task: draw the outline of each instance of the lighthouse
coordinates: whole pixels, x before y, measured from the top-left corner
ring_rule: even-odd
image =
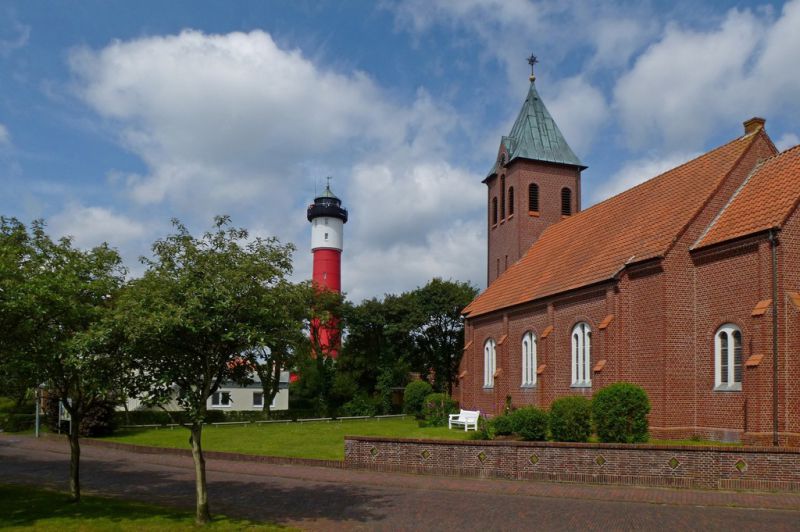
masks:
[[[313,257],[313,271],[312,278],[315,285],[318,289],[329,290],[337,293],[341,293],[341,256],[343,248],[343,227],[348,219],[348,211],[341,206],[341,201],[330,189],[330,177],[323,192],[315,198],[313,203],[307,208],[307,218],[311,225],[311,245]],[[334,358],[338,350],[338,345],[330,345],[339,343],[338,337],[334,339],[334,331],[323,323],[319,329],[319,341],[323,351]]]

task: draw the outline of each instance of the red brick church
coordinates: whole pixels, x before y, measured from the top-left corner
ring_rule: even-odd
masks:
[[[532,77],[529,92],[511,132],[501,140],[495,164],[487,176],[488,288],[466,307],[464,354],[454,394],[462,406],[493,415],[507,404],[548,406],[554,399],[567,395],[587,396],[615,381],[630,381],[645,387],[652,403],[651,432],[655,437],[691,437],[800,445],[800,146],[779,153],[764,128],[764,119],[753,118],[744,122],[744,134],[701,156],[585,210],[581,210],[581,172],[586,168],[572,151],[539,96]]]

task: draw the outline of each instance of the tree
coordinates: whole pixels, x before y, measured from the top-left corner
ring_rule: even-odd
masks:
[[[264,299],[260,307],[261,316],[256,319],[254,346],[246,352],[248,364],[259,377],[263,395],[263,410],[265,418],[269,417],[271,405],[280,388],[280,372],[296,366],[298,356],[309,341],[304,331],[310,317],[312,290],[310,283],[293,284],[282,280],[263,292]]]
[[[426,378],[433,375],[433,384],[435,389],[449,393],[457,377],[458,368],[463,352],[463,322],[460,311],[477,295],[477,290],[468,283],[449,281],[435,278],[424,286],[401,296],[405,313],[404,327],[408,329],[411,346],[410,358],[412,366]]]
[[[68,237],[54,242],[45,232],[44,222],[35,221],[28,230],[19,220],[0,218],[0,337],[1,366],[5,368],[4,379],[13,382],[18,389],[32,388],[44,381],[49,393],[60,400],[71,417],[70,448],[70,497],[76,502],[80,502],[80,424],[85,414],[97,405],[112,396],[126,373],[126,367],[107,321],[117,294],[124,282],[125,269],[117,252],[104,244],[87,251],[73,248]]]
[[[141,279],[132,282],[120,299],[118,322],[122,325],[128,349],[136,363],[138,377],[149,384],[149,402],[173,400],[183,409],[189,431],[196,476],[196,520],[200,525],[210,521],[202,441],[202,428],[207,416],[207,400],[225,381],[244,382],[247,378],[246,354],[264,345],[267,339],[262,322],[265,313],[278,311],[274,306],[267,310],[263,306],[270,298],[270,291],[284,282],[291,271],[292,244],[282,245],[274,238],[248,240],[248,231],[230,226],[229,217],[216,217],[213,229],[196,239],[178,220],[173,220],[175,232],[153,244],[153,259],[143,259],[147,269]]]

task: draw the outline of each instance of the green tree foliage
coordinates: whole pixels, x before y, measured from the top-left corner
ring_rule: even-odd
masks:
[[[260,315],[253,318],[261,326],[255,327],[251,347],[244,354],[250,367],[257,374],[262,388],[264,417],[269,418],[271,405],[280,388],[280,373],[295,367],[300,356],[308,351],[308,338],[304,331],[310,319],[313,300],[313,291],[310,283],[293,284],[281,278],[278,282],[263,287],[262,305],[254,311]]]
[[[646,442],[648,438],[648,415],[650,411],[650,402],[644,389],[635,384],[620,382],[608,386],[600,390],[595,396],[592,402],[592,411],[598,437],[602,442],[617,443],[631,443]]]
[[[423,410],[424,424],[427,426],[447,426],[449,415],[457,412],[457,402],[444,393],[434,393],[428,395],[425,399]]]
[[[434,279],[425,286],[399,295],[386,295],[383,300],[369,299],[357,305],[349,304],[343,308],[343,320],[346,331],[346,339],[336,370],[349,376],[359,391],[378,397],[383,411],[389,410],[392,389],[406,384],[409,371],[418,372],[423,379],[430,379],[435,390],[449,392],[455,380],[463,349],[463,325],[460,312],[476,295],[476,289],[465,283]]]
[[[477,290],[467,283],[448,281],[436,278],[426,285],[403,296],[411,347],[410,360],[412,368],[425,376],[434,375],[434,389],[449,393],[452,389],[457,377],[458,368],[463,354],[464,336],[461,311],[477,294]]]
[[[419,380],[420,381],[413,381],[406,386],[404,392],[404,400],[403,409],[405,413],[413,415],[419,419],[423,418],[423,411],[425,403],[425,399],[433,392],[432,386],[428,382]]]
[[[513,429],[513,433],[517,435],[525,441],[543,441],[547,439],[548,425],[548,416],[546,412],[534,407],[524,407],[511,412],[509,415]]]
[[[202,442],[202,424],[207,418],[207,399],[226,381],[246,381],[248,366],[242,355],[265,345],[274,333],[272,321],[263,322],[270,312],[278,312],[274,295],[291,271],[291,245],[282,245],[275,239],[250,238],[246,230],[232,227],[228,217],[216,217],[213,229],[196,239],[179,221],[173,221],[175,232],[153,244],[153,259],[143,259],[147,269],[141,278],[131,282],[120,298],[118,318],[129,352],[136,363],[143,389],[149,390],[147,401],[156,403],[174,400],[183,409],[189,430],[196,475],[197,521],[204,524],[210,520]]]
[[[80,426],[84,417],[99,403],[107,401],[129,373],[125,358],[121,356],[109,318],[113,304],[124,282],[125,271],[118,253],[104,244],[87,251],[73,248],[69,238],[54,241],[46,234],[43,222],[34,222],[28,229],[16,219],[0,218],[0,363],[3,381],[17,391],[45,383],[49,394],[63,402],[76,428]],[[80,430],[73,430],[70,436],[70,490],[73,500],[80,501]]]
[[[578,396],[571,396],[558,399],[553,402],[550,409],[550,427],[551,435],[554,441],[573,442],[584,442],[588,441],[592,431],[592,404],[589,399]]]

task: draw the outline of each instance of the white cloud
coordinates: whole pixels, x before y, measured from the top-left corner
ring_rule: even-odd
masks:
[[[343,286],[351,300],[358,301],[366,297],[381,296],[385,293],[398,293],[424,284],[433,277],[472,282],[479,287],[485,286],[486,262],[485,228],[481,222],[472,221],[467,223],[456,223],[446,228],[429,231],[422,243],[400,243],[387,249],[374,248],[367,246],[357,250],[345,251],[343,255]]]
[[[9,133],[7,128],[1,122],[0,125],[0,146],[10,144],[10,133]]]
[[[699,155],[698,153],[674,153],[661,157],[650,156],[627,162],[610,178],[590,191],[590,204],[594,204],[620,193],[654,177],[674,168]]]
[[[784,151],[797,145],[800,144],[800,138],[797,134],[789,132],[784,134],[777,140],[774,142],[779,151]]]
[[[552,98],[548,100],[547,106],[570,146],[580,156],[588,152],[594,141],[597,133],[603,125],[607,123],[609,116],[609,110],[605,98],[600,90],[588,83],[586,79],[580,76],[576,76],[562,81],[554,85],[552,89],[548,89],[547,93],[552,93]]]
[[[213,213],[230,212],[235,223],[297,244],[296,275],[307,275],[310,263],[305,205],[313,198],[313,181],[331,173],[334,188],[352,214],[345,230],[344,289],[358,298],[425,284],[433,271],[446,278],[449,260],[441,253],[458,236],[449,236],[473,219],[484,203],[480,178],[447,161],[450,151],[449,135],[462,126],[459,114],[421,89],[406,103],[361,72],[340,73],[323,70],[297,50],[282,49],[264,31],[211,35],[186,30],[180,34],[114,42],[102,50],[76,49],[69,55],[79,96],[118,132],[118,141],[142,159],[147,171],[129,175],[112,170],[110,184],[123,188],[134,201],[127,213],[169,209],[164,219],[177,215],[193,227],[206,228]],[[408,252],[420,263],[402,275],[386,278],[387,266]],[[452,275],[471,273],[462,264]],[[485,248],[484,239],[470,247]],[[485,267],[485,260],[477,260],[479,271]]]
[[[619,80],[614,91],[615,103],[630,144],[636,148],[661,141],[670,149],[685,149],[699,145],[721,124],[734,124],[755,115],[768,116],[772,113],[800,115],[800,105],[795,96],[800,88],[800,70],[787,65],[787,58],[794,56],[800,47],[800,1],[796,0],[786,4],[777,20],[771,20],[768,10],[756,14],[747,10],[730,10],[719,25],[707,31],[690,30],[676,24],[669,24],[660,39],[639,56],[632,69]]]
[[[75,245],[82,248],[90,248],[107,241],[112,247],[120,247],[134,240],[140,239],[148,235],[144,224],[125,215],[117,214],[106,208],[92,206],[88,207],[76,204],[68,206],[49,220],[49,225],[56,235],[72,237]]]

